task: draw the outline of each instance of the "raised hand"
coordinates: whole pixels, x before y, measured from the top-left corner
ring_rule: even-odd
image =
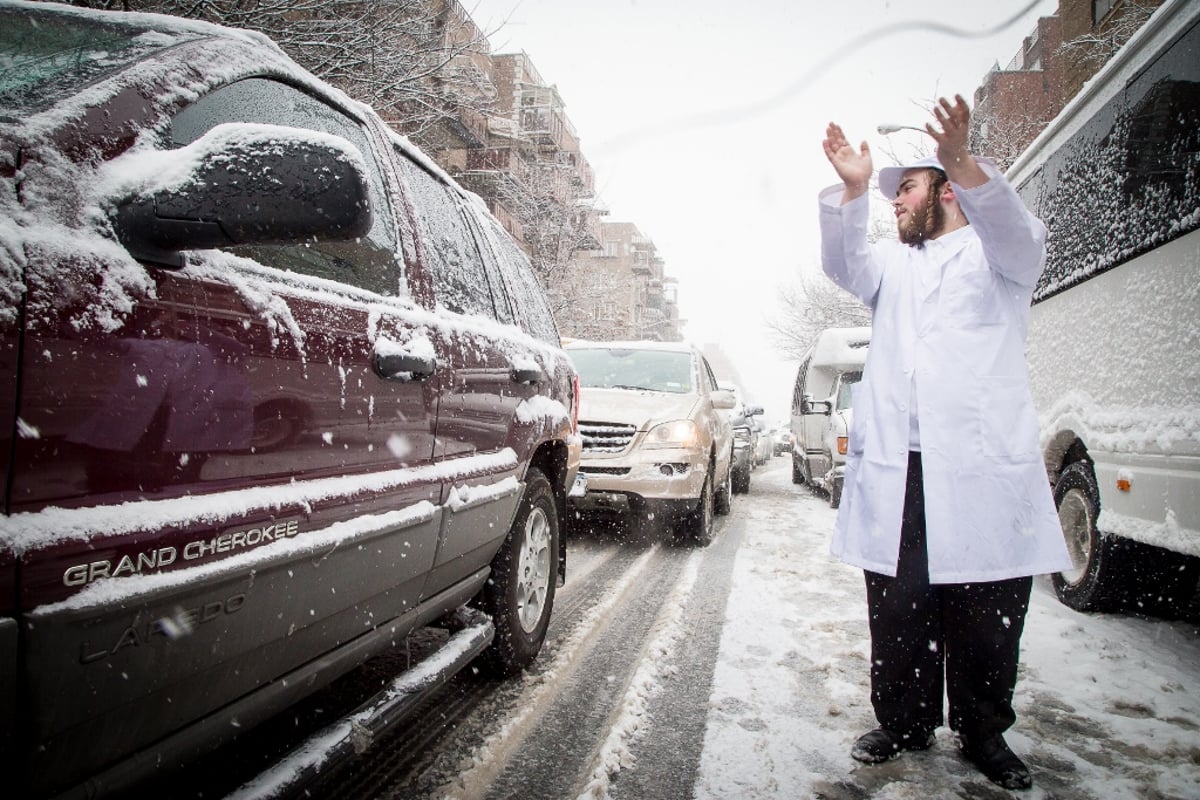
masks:
[[[823,141],[823,148],[827,157],[846,187],[846,195],[851,196],[858,196],[866,191],[873,170],[873,166],[868,144],[864,140],[858,150],[851,146],[839,125],[831,122],[827,128],[826,137]]]
[[[961,95],[955,95],[955,101],[952,105],[944,96],[935,104],[932,111],[941,129],[939,130],[931,123],[926,123],[926,131],[936,141],[939,160],[945,161],[942,154],[959,156],[966,153],[969,133],[970,109]]]
[[[936,142],[936,154],[951,181],[966,188],[973,188],[987,182],[988,177],[970,154],[967,148],[969,134],[970,110],[962,96],[956,94],[954,104],[941,97],[932,110],[937,122],[941,126],[940,130],[931,123],[927,123],[926,131]]]

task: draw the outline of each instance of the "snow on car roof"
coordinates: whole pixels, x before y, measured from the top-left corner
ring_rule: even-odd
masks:
[[[193,45],[185,55],[160,58],[154,56],[138,59],[135,66],[124,67],[35,113],[9,115],[8,122],[27,140],[43,137],[82,116],[89,109],[134,86],[159,85],[164,87],[157,99],[164,107],[177,98],[187,101],[199,96],[214,86],[248,76],[268,76],[282,79],[338,103],[346,110],[360,116],[373,114],[369,107],[313,75],[294,61],[270,38],[258,32],[225,27],[211,23],[150,13],[105,11],[35,2],[11,2],[0,0],[0,18],[21,14],[45,18],[70,17],[93,24],[98,29],[128,28],[130,36],[149,42],[155,37],[170,37],[171,41],[154,44]]]
[[[862,365],[865,361],[871,335],[871,327],[855,327],[853,328],[830,328],[821,333],[814,344],[812,350],[811,364],[815,366],[824,365],[829,366]]]
[[[117,13],[112,11],[25,0],[3,0],[0,4],[0,12],[19,11],[32,14],[48,14],[69,16],[90,20],[106,26],[127,27],[133,30],[152,30],[179,35],[183,38],[216,37],[240,39],[259,47],[267,46],[281,54],[282,50],[266,35],[255,31],[231,28],[203,21],[167,15],[133,11]]]

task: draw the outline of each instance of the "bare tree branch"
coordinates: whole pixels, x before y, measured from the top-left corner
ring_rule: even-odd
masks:
[[[765,321],[773,342],[778,351],[787,357],[800,360],[813,343],[820,332],[831,327],[851,327],[871,325],[870,310],[848,293],[838,287],[822,274],[802,273],[795,282],[779,289],[779,314]]]
[[[1160,3],[1149,0],[1125,0],[1117,12],[1097,30],[1074,38],[1061,44],[1056,54],[1064,60],[1087,66],[1090,72],[1096,72],[1128,41],[1153,13]]]

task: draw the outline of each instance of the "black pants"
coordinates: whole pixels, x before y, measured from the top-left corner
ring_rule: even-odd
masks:
[[[1032,577],[968,584],[929,584],[922,474],[920,452],[911,452],[909,463],[897,574],[895,578],[866,571],[866,581],[871,639],[871,699],[880,726],[920,737],[943,724],[943,681],[949,703],[950,728],[977,741],[1008,729],[1016,719],[1011,703],[1017,676],[1020,640],[1032,586]]]

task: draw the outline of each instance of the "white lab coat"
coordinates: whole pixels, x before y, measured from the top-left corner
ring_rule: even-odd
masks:
[[[882,574],[896,574],[910,436],[909,406],[916,400],[923,468],[929,573],[932,583],[988,581],[1071,569],[1038,444],[1038,424],[1028,384],[1024,347],[1032,291],[1044,265],[1046,227],[1027,211],[1007,181],[991,165],[981,164],[991,179],[972,190],[954,186],[960,205],[972,224],[914,248],[893,240],[867,244],[868,198],[864,195],[841,207],[842,185],[821,192],[822,265],[827,275],[874,310],[871,342],[862,382],[855,387],[843,492],[831,552],[847,563]]]

